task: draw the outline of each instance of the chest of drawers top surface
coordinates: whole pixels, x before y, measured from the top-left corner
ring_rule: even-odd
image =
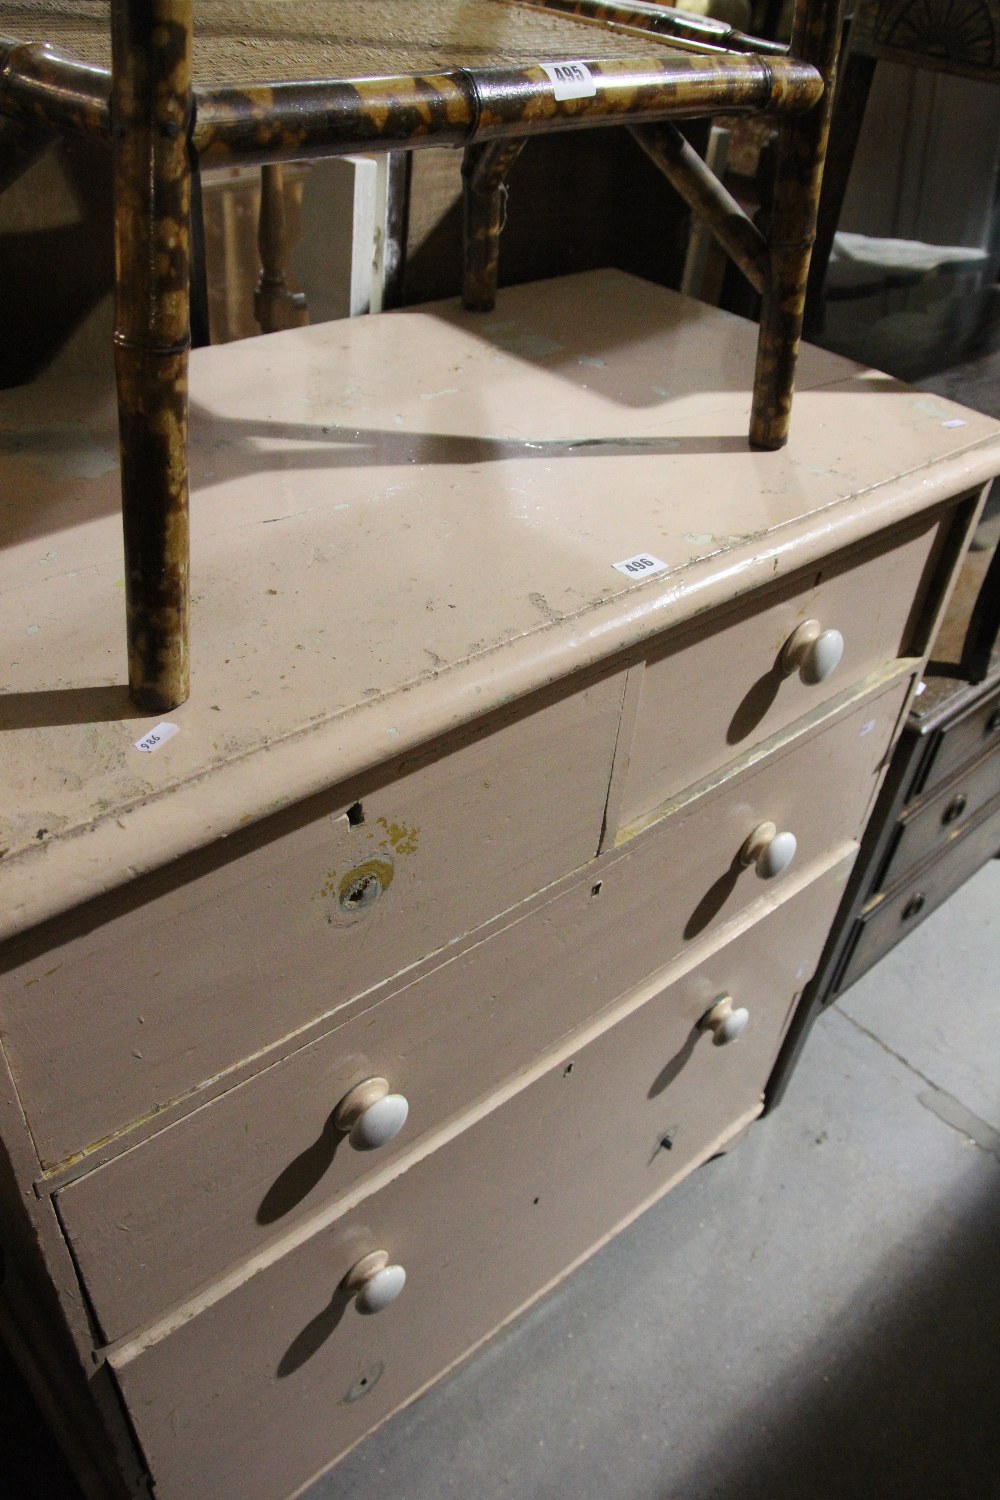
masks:
[[[0,630],[4,643],[0,908],[8,935],[265,815],[607,659],[980,483],[1000,468],[998,424],[812,349],[803,353],[792,442],[782,453],[751,453],[745,442],[750,325],[613,271],[502,292],[494,316],[465,315],[452,304],[271,335],[251,352],[237,344],[198,351],[192,365],[193,698],[169,716],[178,732],[152,754],[134,747],[156,721],[130,716],[118,643],[122,580],[113,394],[90,381],[0,394]],[[315,350],[337,349],[338,384],[320,383]],[[631,575],[615,565],[640,555],[663,565]]]

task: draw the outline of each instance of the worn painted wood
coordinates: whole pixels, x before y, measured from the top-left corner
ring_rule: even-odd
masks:
[[[929,644],[927,617],[920,604],[931,595],[940,555],[955,517],[947,512],[924,516],[917,525],[830,560],[821,567],[793,578],[687,633],[669,639],[647,656],[620,817],[626,826],[703,775],[847,689],[893,657],[920,657]],[[807,619],[817,619],[824,629],[840,629],[845,651],[838,668],[822,684],[805,683],[798,672],[785,673],[780,662],[782,648],[797,626]],[[684,716],[678,719],[677,704],[685,704]]]
[[[308,1024],[591,859],[598,845],[623,689],[622,674],[613,672],[575,694],[509,711],[455,738],[270,820],[258,829],[87,908],[7,953],[1,986],[6,1045],[41,1159],[52,1165],[159,1109],[274,1041]],[[559,751],[565,743],[576,749],[568,764]]]
[[[18,931],[240,828],[243,821],[318,792],[495,708],[818,561],[992,476],[1000,446],[993,421],[872,375],[837,357],[806,349],[800,364],[797,434],[777,459],[747,454],[745,370],[755,342],[752,326],[613,271],[501,291],[495,321],[460,312],[454,303],[271,336],[265,343],[194,350],[190,363],[198,418],[192,449],[201,657],[199,691],[173,718],[181,732],[152,756],[132,747],[162,716],[131,719],[116,667],[121,578],[114,399],[87,380],[0,394],[3,549],[0,553],[0,633],[8,669],[0,713],[9,799],[0,830],[0,935]],[[647,549],[667,566],[638,583],[612,565]]]
[[[268,1500],[303,1482],[579,1257],[607,1232],[673,1183],[753,1114],[795,995],[816,959],[818,935],[843,883],[840,867],[797,901],[790,902],[684,979],[572,1052],[562,1051],[536,1081],[339,1220],[302,1234],[229,1294],[141,1353],[126,1346],[112,1359],[165,1495],[210,1497],[237,1488],[254,1500]],[[397,1304],[375,1318],[362,1319],[337,1293],[338,1281],[361,1255],[381,1247],[406,1266],[409,1282]],[[726,989],[742,998],[754,1019],[739,1045],[718,1049],[695,1025],[713,998]]]
[[[992,744],[982,757],[963,768],[960,774],[929,799],[922,799],[919,805],[908,810],[901,820],[889,861],[878,883],[883,889],[898,882],[909,868],[929,855],[944,850],[1000,791],[1000,733],[994,733]]]
[[[965,825],[944,850],[932,853],[893,888],[871,901],[860,917],[851,947],[846,956],[846,966],[835,980],[837,991],[849,987],[873,964],[923,921],[988,860],[1000,854],[1000,797],[996,797],[980,815]]]
[[[752,1119],[796,993],[817,955],[974,505],[967,496],[1000,466],[997,424],[811,350],[802,359],[796,433],[782,454],[749,454],[745,370],[753,329],[612,272],[501,293],[493,320],[441,307],[279,334],[249,346],[197,351],[194,506],[206,661],[196,698],[169,716],[178,731],[149,755],[135,747],[157,719],[131,717],[113,670],[120,558],[116,525],[114,401],[92,386],[7,392],[0,400],[7,547],[0,554],[0,620],[11,666],[1,703],[6,784],[0,886],[8,974],[0,1025],[24,1116],[16,1189],[40,1226],[63,1212],[89,1285],[63,1287],[84,1348],[116,1366],[163,1500],[197,1492],[284,1496]],[[795,625],[844,564],[860,570],[843,597],[859,620],[840,682],[776,702],[733,744],[726,730]],[[285,1169],[316,1147],[337,1098],[370,1065],[413,1091],[413,1125],[378,1164],[338,1154],[284,1213]],[[336,1284],[381,1228],[413,1271],[401,1322],[337,1318]],[[734,1049],[716,1049],[691,1027],[725,985],[763,1005],[765,1021]],[[738,860],[748,833],[769,818],[800,838],[792,869],[768,883]],[[644,688],[671,657],[681,668],[653,714]],[[101,1317],[111,1350],[85,1346],[90,1298]],[[648,579],[614,567],[637,554],[657,559]],[[571,1080],[586,1082],[578,1110],[559,1111]]]
[[[440,1126],[523,1068],[564,1033],[580,1026],[646,977],[773,895],[784,883],[821,868],[832,850],[843,851],[859,835],[909,683],[906,679],[814,724],[805,738],[775,749],[759,769],[677,807],[619,854],[592,864],[579,885],[370,1010],[360,1009],[329,1037],[63,1192],[60,1202],[107,1336],[114,1339],[276,1233],[288,1211],[304,1211],[342,1193],[396,1151],[358,1154],[342,1144],[328,1165],[334,1143],[328,1119],[339,1099],[365,1077],[382,1076],[411,1100],[411,1116],[397,1150]],[[795,833],[800,847],[787,875],[769,883],[737,865],[740,846],[756,824],[769,818]],[[277,1214],[290,1189],[285,1173],[306,1148],[314,1148],[301,1173],[311,1180],[309,1194]]]

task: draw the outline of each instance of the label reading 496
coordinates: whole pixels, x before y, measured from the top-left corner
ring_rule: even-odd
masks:
[[[649,576],[667,569],[668,564],[647,553],[642,553],[613,565],[616,569],[630,577]]]

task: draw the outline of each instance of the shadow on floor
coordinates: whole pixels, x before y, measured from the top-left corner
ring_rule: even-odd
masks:
[[[761,1392],[719,1443],[715,1471],[708,1486],[695,1472],[665,1490],[661,1500],[997,1500],[1000,1495],[1000,1277],[997,1273],[1000,1230],[1000,1166],[995,1187],[943,1240],[930,1223],[919,1276],[887,1267],[883,1282],[860,1289],[841,1322],[842,1336],[826,1337],[782,1384]]]

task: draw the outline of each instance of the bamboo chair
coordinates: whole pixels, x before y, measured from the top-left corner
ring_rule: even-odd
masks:
[[[723,245],[763,300],[749,437],[754,446],[774,450],[786,441],[840,30],[840,0],[797,0],[790,48],[640,0],[302,0],[295,5],[253,0],[7,0],[1,7],[0,68],[0,190],[9,183],[61,132],[81,132],[109,143],[115,178],[116,300],[115,356],[118,387],[130,696],[151,713],[175,707],[189,695],[187,369],[190,340],[190,212],[193,174],[203,165],[249,162],[272,167],[288,159],[444,145],[465,147],[466,307],[487,310],[494,302],[505,174],[532,135],[619,122],[626,126]],[[719,112],[772,114],[782,122],[773,210],[766,235],[753,224],[685,142],[672,120]]]

